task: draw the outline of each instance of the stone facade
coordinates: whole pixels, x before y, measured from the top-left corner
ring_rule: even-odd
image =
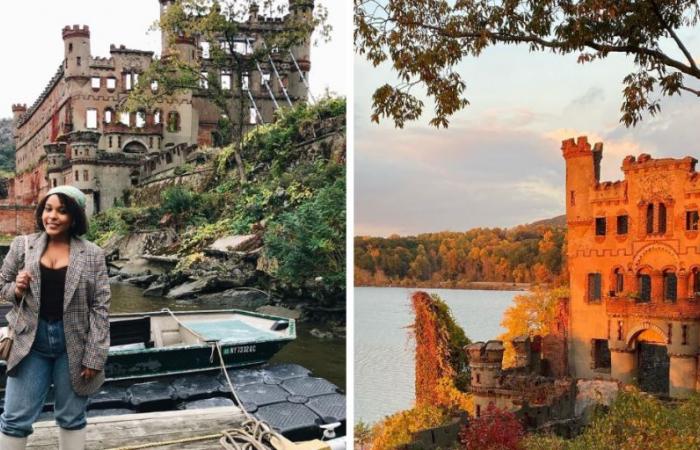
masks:
[[[69,183],[83,190],[88,198],[87,212],[91,214],[110,207],[121,198],[126,189],[147,181],[157,174],[183,164],[196,147],[211,145],[221,113],[201,92],[193,91],[171,96],[151,109],[132,113],[120,113],[119,108],[142,73],[153,61],[153,52],[129,49],[111,45],[109,58],[94,57],[90,50],[90,27],[74,25],[63,28],[64,54],[62,63],[42,94],[30,108],[22,104],[12,105],[16,151],[16,177],[9,181],[7,198],[0,201],[2,205],[33,206],[53,186]],[[260,123],[272,121],[276,105],[307,99],[308,91],[301,74],[306,77],[310,69],[308,40],[287,53],[273,54],[274,67],[268,62],[260,62],[260,71],[249,73],[244,91],[237,91],[238,79],[229,79],[232,105],[256,105],[258,114],[245,114],[244,132]],[[250,58],[254,50],[261,46],[263,34],[284,30],[290,20],[310,18],[314,0],[290,0],[289,14],[281,18],[270,18],[258,15],[257,7],[252,7],[247,22],[240,23],[243,58]],[[175,50],[185,59],[199,59],[206,70],[206,60],[201,43],[194,39],[175,38]],[[162,14],[173,0],[159,0]],[[163,54],[167,55],[168,36],[163,35]],[[213,76],[235,77],[227,74],[209,74]]]
[[[700,255],[698,221],[700,206],[700,176],[695,170],[696,160],[690,156],[680,159],[655,159],[647,154],[626,157],[622,163],[623,181],[600,182],[600,165],[603,149],[601,142],[591,146],[585,137],[563,141],[562,150],[566,165],[567,254],[571,288],[568,349],[568,362],[572,377],[607,379],[628,383],[635,381],[645,390],[676,398],[686,397],[700,386],[698,371],[700,345]]]
[[[504,347],[501,341],[477,342],[464,348],[469,356],[470,378],[470,390],[473,395],[476,417],[487,414],[490,404],[501,410],[514,411],[527,427],[536,428],[542,427],[553,421],[572,417],[576,390],[572,378],[558,377],[550,371],[544,351],[543,340],[539,335],[532,339],[524,335],[512,341],[515,352],[515,366],[506,369],[502,367]]]

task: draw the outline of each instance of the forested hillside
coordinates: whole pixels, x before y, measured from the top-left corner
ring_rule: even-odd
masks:
[[[462,232],[441,232],[402,237],[392,235],[388,238],[355,237],[355,284],[359,286],[405,286],[466,287],[472,282],[515,282],[520,283],[545,282],[555,282],[565,275],[565,226],[560,217],[508,229],[494,228],[477,228]]]
[[[12,119],[0,119],[0,177],[11,176],[11,174],[14,170],[15,166],[15,152],[14,143],[12,137]]]

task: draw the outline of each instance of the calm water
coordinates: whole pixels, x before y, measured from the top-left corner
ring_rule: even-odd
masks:
[[[310,331],[314,328],[323,329],[323,325],[306,322],[297,322],[297,339],[287,345],[271,359],[271,362],[282,362],[297,363],[311,370],[315,375],[327,379],[345,390],[346,380],[346,360],[345,341],[340,339],[324,340],[318,339],[310,335]],[[143,297],[140,288],[127,284],[116,283],[111,285],[112,295],[112,303],[111,312],[116,313],[154,311],[167,307],[174,311],[179,310],[211,310],[232,308],[233,306],[220,302],[204,302],[197,300],[175,300],[163,298]]]
[[[414,399],[414,343],[407,328],[413,321],[409,295],[416,289],[394,288],[355,288],[354,295],[355,302],[354,347],[355,419],[373,423],[385,416],[411,407]],[[493,339],[504,331],[500,324],[502,314],[519,292],[506,291],[423,289],[431,293],[437,293],[450,307],[457,322],[473,342]]]

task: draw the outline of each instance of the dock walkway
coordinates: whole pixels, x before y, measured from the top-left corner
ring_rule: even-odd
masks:
[[[213,408],[173,411],[94,417],[88,419],[86,450],[101,450],[116,449],[126,446],[133,446],[159,442],[164,442],[209,435],[217,434],[224,430],[235,428],[243,422],[244,416],[239,408],[229,406]],[[32,450],[55,450],[58,445],[58,428],[52,420],[34,424],[34,433],[30,436],[27,449]],[[157,450],[222,450],[217,438],[203,441],[148,447]]]

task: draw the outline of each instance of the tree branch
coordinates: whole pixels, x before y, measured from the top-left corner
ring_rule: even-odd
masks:
[[[653,0],[649,0],[652,5],[654,12],[663,28],[667,30],[673,39],[688,61],[691,67],[697,71],[698,68],[692,56],[685,46],[676,33],[663,17],[657,3]]]

